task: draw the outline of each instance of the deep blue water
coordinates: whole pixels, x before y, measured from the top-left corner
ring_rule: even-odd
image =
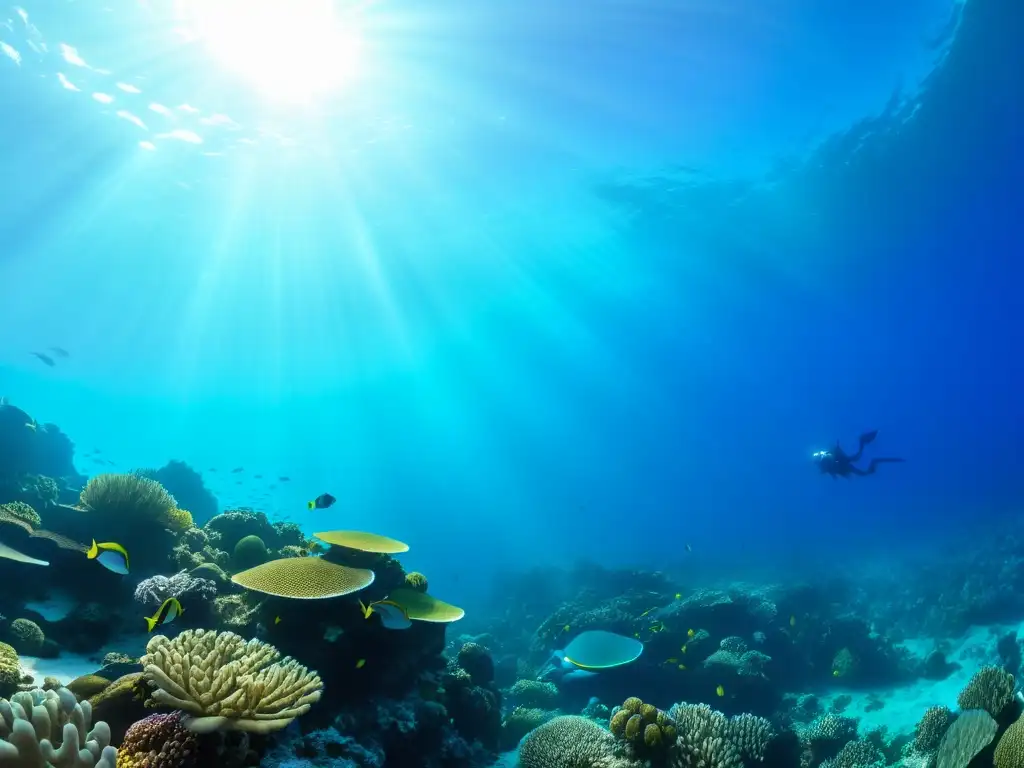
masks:
[[[1023,454],[1021,282],[1021,9],[1008,0],[771,3],[477,2],[371,4],[363,10],[364,68],[347,90],[305,105],[271,103],[211,59],[201,44],[172,43],[169,6],[113,0],[103,10],[86,3],[26,3],[30,29],[13,10],[0,38],[23,58],[0,57],[0,168],[0,392],[41,420],[57,422],[84,449],[101,446],[121,470],[180,458],[201,469],[224,506],[249,505],[282,513],[309,531],[352,526],[400,537],[414,547],[407,560],[452,600],[471,601],[493,569],[588,559],[682,570],[693,579],[843,562],[871,550],[889,555],[1018,511]],[[873,455],[898,454],[908,462],[850,482],[818,476],[809,455],[872,428],[881,430]],[[28,352],[57,343],[73,355],[53,369],[41,365]],[[333,511],[312,516],[303,503],[324,490],[340,498]],[[90,69],[60,59],[59,42],[74,46]],[[275,490],[253,474],[293,478]],[[193,130],[201,145],[169,136],[171,130]],[[246,467],[241,485],[227,471]]]

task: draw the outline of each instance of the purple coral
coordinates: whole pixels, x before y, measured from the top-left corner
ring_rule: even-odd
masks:
[[[217,596],[217,586],[214,581],[191,576],[187,571],[183,570],[170,577],[157,575],[144,580],[138,584],[134,595],[136,600],[144,604],[158,605],[168,598],[173,597],[180,599],[187,596],[205,600],[211,600]]]

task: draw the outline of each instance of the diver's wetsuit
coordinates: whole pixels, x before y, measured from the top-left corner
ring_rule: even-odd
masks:
[[[865,446],[873,441],[877,435],[877,429],[860,435],[858,451],[853,456],[845,454],[838,441],[833,451],[819,451],[813,455],[822,473],[831,475],[834,479],[839,476],[848,478],[852,475],[863,476],[873,474],[880,463],[897,463],[905,460],[898,458],[875,458],[871,460],[867,469],[861,469],[853,464],[860,460]]]

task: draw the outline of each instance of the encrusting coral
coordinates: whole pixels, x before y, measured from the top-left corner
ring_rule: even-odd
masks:
[[[45,636],[43,630],[34,622],[28,619],[20,618],[12,622],[8,630],[14,647],[19,653],[32,654],[37,653],[45,642]]]
[[[289,657],[283,657],[273,646],[254,639],[247,642],[235,633],[198,630],[187,630],[172,640],[159,634],[151,639],[142,660],[145,678],[154,689],[151,699],[158,704],[183,711],[189,716],[184,723],[192,733],[206,733],[219,730],[236,730],[266,734],[281,729],[306,712],[320,698],[323,686],[319,676]]]
[[[5,643],[0,642],[0,696],[12,694],[16,691],[22,677],[18,654],[13,647]]]
[[[631,765],[630,761],[616,755],[616,742],[611,733],[593,721],[580,716],[560,716],[552,719],[535,729],[524,738],[519,749],[519,760],[522,768],[614,768]]]
[[[10,765],[25,768],[116,768],[117,750],[110,745],[111,737],[110,730],[105,722],[99,721],[90,729],[92,710],[88,701],[78,703],[70,689],[44,690],[36,689],[15,694],[10,700],[0,699],[0,766]]]
[[[159,605],[170,596],[181,599],[187,595],[191,595],[201,600],[211,600],[217,596],[217,584],[211,580],[190,575],[187,571],[181,571],[171,576],[156,575],[140,582],[137,586],[134,593],[135,600],[146,605]]]

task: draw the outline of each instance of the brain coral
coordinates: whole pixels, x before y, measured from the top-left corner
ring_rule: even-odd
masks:
[[[9,628],[12,644],[19,653],[33,654],[39,651],[45,640],[45,636],[42,630],[35,622],[22,618],[13,621]]]
[[[117,768],[190,768],[197,763],[199,748],[197,736],[188,731],[182,722],[184,717],[181,712],[151,715],[130,726],[118,751]]]
[[[0,642],[0,696],[13,694],[17,689],[22,677],[18,655],[13,647],[5,643]]]
[[[1024,715],[1009,726],[1000,739],[994,753],[994,760],[995,768],[1024,768]]]
[[[508,691],[509,695],[518,705],[528,707],[553,708],[559,696],[559,689],[552,683],[526,679],[522,679],[515,682]]]
[[[936,768],[965,768],[978,753],[990,744],[995,735],[997,728],[996,722],[985,710],[975,709],[962,712],[947,730],[939,747],[936,762]]]
[[[296,718],[307,712],[312,704],[319,700],[323,686],[319,676],[289,657],[282,658],[277,649],[256,639],[248,641],[233,633],[187,629],[172,640],[160,634],[151,638],[142,661],[146,680],[155,688],[151,698],[157,703],[187,713],[186,727],[196,734],[228,729],[267,734],[285,727]]]
[[[611,734],[595,722],[579,716],[558,716],[538,727],[523,739],[519,749],[520,768],[614,768],[622,764],[615,754],[615,739]]]
[[[928,753],[937,750],[946,731],[956,717],[948,707],[942,706],[933,706],[926,711],[917,725],[916,730],[914,745],[919,752]]]
[[[993,718],[997,718],[1002,711],[1012,698],[1014,691],[1014,676],[1000,667],[988,666],[979,669],[960,693],[958,697],[958,704],[961,710],[982,709],[989,713]]]

